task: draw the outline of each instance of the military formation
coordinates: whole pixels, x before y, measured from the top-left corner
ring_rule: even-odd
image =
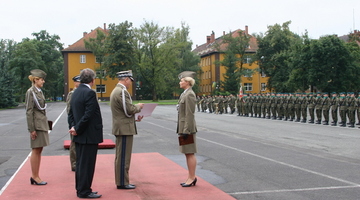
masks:
[[[230,95],[226,96],[220,95],[210,96],[197,96],[197,108],[198,112],[205,112],[219,114],[233,114],[237,111],[238,116],[290,121],[305,123],[329,125],[329,122],[333,126],[348,127],[353,128],[357,125],[360,125],[360,93],[355,97],[355,92],[327,93],[328,92],[319,93],[279,93],[245,94],[241,96]],[[356,118],[358,121],[356,124]]]

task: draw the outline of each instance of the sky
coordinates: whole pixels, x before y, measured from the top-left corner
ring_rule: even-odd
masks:
[[[31,34],[45,29],[51,35],[59,35],[65,48],[74,43],[82,37],[84,32],[89,32],[98,27],[102,28],[110,23],[119,24],[125,21],[131,22],[134,27],[139,27],[146,21],[155,23],[162,27],[168,27],[180,28],[183,21],[190,29],[189,39],[193,42],[193,48],[206,42],[206,37],[214,31],[216,38],[222,36],[224,31],[227,33],[238,29],[244,30],[247,24],[250,34],[257,33],[266,33],[269,26],[291,21],[290,30],[295,33],[302,35],[307,31],[310,38],[317,39],[322,36],[333,34],[341,36],[360,29],[360,0],[344,0],[338,1],[330,0],[236,0],[114,0],[27,0],[0,0],[0,39],[11,39],[19,42],[24,38],[34,38]]]

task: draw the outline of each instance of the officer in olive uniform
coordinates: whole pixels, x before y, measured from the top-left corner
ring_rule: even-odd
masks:
[[[76,167],[76,155],[75,142],[73,142],[73,137],[75,137],[71,134],[70,133],[70,138],[71,140],[69,150],[70,162],[71,166],[71,170],[74,171],[75,171]],[[72,79],[74,82],[74,89],[69,92],[66,99],[67,107],[67,114],[69,114],[70,108],[70,103],[72,95],[76,88],[79,86],[80,82],[80,77],[78,74],[76,77],[75,75]],[[69,129],[71,129],[71,125],[69,122]]]
[[[319,93],[318,91],[317,96],[315,102],[315,108],[317,119],[316,124],[321,124],[322,116],[322,99],[320,91]]]
[[[307,102],[308,102],[307,98],[307,94],[305,93],[303,93],[301,99],[301,111],[302,119],[301,123],[306,123],[307,117]]]
[[[208,95],[206,105],[207,103],[207,108],[209,109],[209,113],[212,113],[213,111],[212,109],[213,107],[212,103],[213,105],[213,99],[211,95]]]
[[[325,92],[323,94],[322,108],[324,119],[324,124],[322,125],[329,125],[329,112],[331,104],[331,101],[329,97],[328,98],[328,94],[329,93]]]
[[[260,106],[261,104],[260,109],[260,113],[262,114],[262,118],[265,118],[266,116],[266,98],[265,94],[261,94],[260,99]]]
[[[283,109],[284,121],[287,121],[289,117],[288,108],[289,98],[288,93],[284,93],[283,97],[283,101],[282,105]]]
[[[276,98],[275,93],[272,93],[270,98],[270,102],[271,112],[272,116],[271,117],[273,120],[277,118],[276,109],[277,103],[276,105],[277,101]]]
[[[348,127],[352,128],[356,127],[354,126],[355,124],[355,117],[356,105],[356,101],[353,91],[352,93],[351,91],[350,96],[348,99],[348,108],[349,118],[349,122],[350,122]]]
[[[301,116],[301,102],[300,93],[296,93],[294,109],[295,110],[296,118],[295,122],[300,122]]]
[[[244,94],[243,98],[244,100],[243,99],[244,103],[244,115],[242,116],[249,117],[249,110],[250,98],[246,95],[248,94]]]
[[[265,99],[265,103],[266,115],[266,119],[270,119],[271,115],[271,105],[270,101],[271,101],[270,93],[267,93]]]
[[[308,102],[308,107],[310,118],[309,123],[314,123],[315,118],[314,116],[315,102],[315,98],[313,97],[313,93],[309,93]]]
[[[230,94],[229,98],[229,102],[230,112],[232,115],[235,111],[235,107],[236,97],[232,94]]]
[[[290,93],[289,96],[288,107],[289,119],[290,117],[289,121],[293,121],[295,118],[295,111],[294,109],[296,98],[295,98],[293,93]]]
[[[278,120],[282,120],[283,116],[282,103],[282,94],[278,93],[276,96],[276,102],[277,106],[276,104],[277,118]]]
[[[346,121],[347,104],[347,100],[345,96],[345,93],[343,92],[341,93],[340,94],[339,103],[339,107],[341,122],[339,123],[341,127],[346,127],[346,123],[347,119]]]
[[[331,126],[337,126],[338,116],[338,112],[339,100],[337,96],[337,93],[336,92],[332,92],[331,107],[331,113],[333,121],[332,120]]]

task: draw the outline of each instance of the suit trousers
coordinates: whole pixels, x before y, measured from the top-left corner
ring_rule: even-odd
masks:
[[[83,144],[77,143],[75,144],[76,148],[76,153],[77,157],[76,162],[76,169],[75,174],[76,184],[77,196],[84,196],[89,195],[92,191],[91,187],[93,179],[95,168],[97,152],[98,148],[98,144]]]
[[[116,145],[115,166],[115,181],[117,186],[121,186],[130,184],[129,181],[129,171],[131,159],[132,150],[133,142],[133,135],[118,135],[120,136],[116,136]]]

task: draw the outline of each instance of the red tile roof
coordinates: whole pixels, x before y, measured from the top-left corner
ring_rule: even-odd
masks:
[[[227,45],[228,44],[222,44],[222,36],[217,38],[212,42],[208,43],[205,43],[201,45],[196,47],[193,51],[194,52],[201,56],[217,52],[219,51],[215,48],[215,43],[221,44],[221,45],[220,46],[220,50],[224,50]],[[252,36],[250,39],[249,43],[249,47],[246,51],[246,52],[251,53],[255,53],[258,48],[257,42],[256,38]],[[239,29],[232,32],[231,31],[232,37],[237,37],[240,31],[242,32],[246,32],[243,30]],[[211,42],[211,36],[208,36],[210,40]]]
[[[104,32],[106,32],[107,31],[99,27],[93,30],[89,33],[84,32],[84,36],[76,42],[68,47],[62,50],[62,52],[74,52],[79,51],[83,52],[86,51],[91,52],[91,51],[85,48],[85,44],[84,42],[85,38],[87,40],[90,38],[96,38],[97,36],[97,31],[98,29]]]

